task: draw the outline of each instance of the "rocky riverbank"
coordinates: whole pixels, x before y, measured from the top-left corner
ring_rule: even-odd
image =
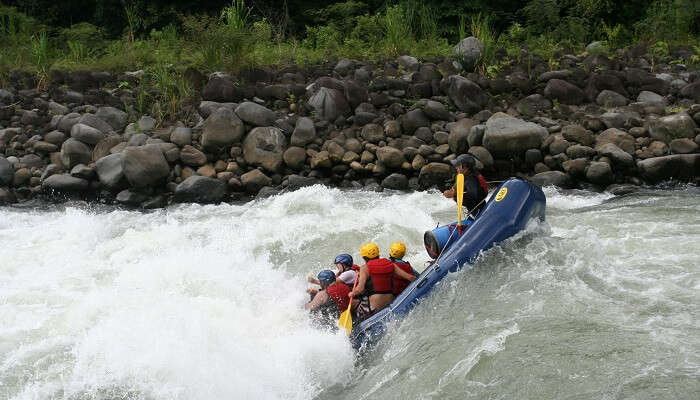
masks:
[[[698,182],[700,174],[700,73],[679,64],[650,66],[651,56],[629,50],[612,59],[601,54],[563,55],[555,71],[543,61],[513,62],[501,76],[491,78],[461,69],[469,62],[466,50],[461,62],[445,59],[421,62],[407,55],[378,65],[347,60],[306,69],[291,67],[282,70],[250,69],[233,76],[219,72],[206,77],[192,68],[184,74],[198,92],[197,98],[179,105],[188,118],[170,123],[130,112],[138,99],[132,88],[144,77],[143,71],[125,73],[52,71],[50,87],[39,91],[29,74],[14,73],[8,86],[0,90],[0,204],[9,204],[43,196],[54,199],[79,196],[143,208],[161,207],[173,202],[217,202],[264,196],[317,183],[348,188],[415,190],[450,186],[454,172],[448,161],[469,151],[479,159],[483,174],[492,181],[511,176],[528,177],[537,183],[568,187],[583,186],[627,190],[636,185],[659,183],[666,180]]]

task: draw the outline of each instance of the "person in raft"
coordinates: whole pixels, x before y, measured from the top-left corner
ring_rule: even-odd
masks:
[[[339,271],[335,274],[336,278],[352,288],[357,275],[356,271],[359,271],[360,267],[354,264],[352,256],[348,254],[344,253],[339,255],[334,259],[334,263]],[[307,280],[310,283],[320,285],[319,279],[309,276]],[[318,290],[311,288],[307,292],[313,296]]]
[[[349,299],[350,287],[341,281],[336,279],[336,274],[329,270],[322,270],[317,277],[322,289],[312,296],[312,300],[303,307],[312,312],[318,312],[320,315],[320,324],[334,327],[341,312],[345,311],[349,305]]]
[[[400,242],[395,242],[390,247],[390,255],[389,260],[396,265],[403,271],[416,277],[420,274],[414,269],[413,269],[409,262],[402,260],[406,252],[406,247],[404,243]],[[394,296],[397,296],[412,282],[401,277],[394,273],[393,280],[393,292]]]
[[[361,247],[360,252],[366,263],[360,267],[358,280],[356,288],[349,294],[358,301],[354,306],[358,321],[364,320],[373,314],[389,305],[394,298],[393,281],[394,274],[406,280],[411,281],[416,280],[415,276],[404,271],[397,265],[388,259],[379,257],[379,249],[377,245],[373,243],[366,243]]]
[[[456,167],[458,174],[464,174],[464,191],[463,204],[475,218],[479,212],[483,207],[485,202],[483,201],[486,197],[488,193],[488,186],[484,178],[477,170],[475,158],[470,154],[462,154],[450,162]],[[454,186],[443,192],[444,196],[448,198],[452,198],[457,202],[457,194]]]

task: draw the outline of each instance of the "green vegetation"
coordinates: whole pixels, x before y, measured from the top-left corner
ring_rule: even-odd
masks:
[[[174,86],[185,85],[177,75],[190,65],[204,71],[235,71],[246,66],[309,65],[342,58],[380,60],[408,54],[424,59],[452,55],[452,48],[459,39],[473,34],[485,45],[476,70],[491,76],[499,75],[511,63],[532,62],[532,56],[545,60],[551,69],[557,68],[562,52],[582,52],[587,44],[594,40],[602,42],[601,52],[608,52],[635,44],[645,44],[652,65],[672,61],[697,64],[700,51],[700,3],[692,0],[634,0],[622,2],[607,0],[466,0],[441,0],[430,2],[416,0],[274,1],[233,0],[208,2],[205,6],[182,1],[110,0],[97,1],[90,5],[72,0],[58,4],[44,0],[6,1],[0,8],[0,75],[16,70],[35,72],[40,84],[45,84],[51,69],[128,70],[144,69],[164,78],[151,82],[168,100],[158,102],[163,115],[173,114],[175,108],[172,99],[184,97]],[[676,49],[684,49],[688,59],[675,57]]]

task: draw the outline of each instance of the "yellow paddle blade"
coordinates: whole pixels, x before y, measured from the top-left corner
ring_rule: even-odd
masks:
[[[341,313],[338,323],[339,327],[345,329],[348,335],[350,335],[352,331],[352,324],[353,326],[351,312],[352,301],[351,301],[349,306],[348,307],[345,311]]]
[[[456,181],[457,198],[458,216],[458,226],[462,226],[462,209],[464,190],[464,174],[458,174]]]

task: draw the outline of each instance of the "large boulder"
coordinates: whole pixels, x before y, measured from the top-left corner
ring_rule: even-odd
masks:
[[[694,138],[697,126],[693,119],[685,112],[663,117],[656,119],[652,119],[648,120],[648,128],[650,136],[656,140],[662,141],[668,144],[674,139],[683,138]]]
[[[276,119],[276,115],[272,110],[253,102],[247,101],[242,103],[236,108],[235,112],[241,120],[253,126],[272,126]]]
[[[482,55],[484,48],[483,43],[478,39],[472,36],[470,36],[461,40],[457,45],[453,47],[453,53],[461,62],[465,70],[470,71],[474,71],[475,68]]]
[[[123,168],[123,157],[121,153],[108,155],[99,159],[96,163],[96,170],[100,183],[108,189],[114,191],[121,190],[127,186]]]
[[[229,147],[233,144],[240,141],[244,134],[244,127],[242,122],[237,115],[230,108],[222,107],[214,111],[210,115],[204,122],[204,127],[202,135],[202,146],[205,150],[214,151]]]
[[[177,127],[173,129],[170,135],[170,141],[176,145],[181,146],[190,145],[192,142],[192,129],[187,127]]]
[[[612,143],[623,150],[633,156],[635,149],[635,140],[632,136],[625,132],[615,128],[611,128],[606,130],[597,136],[595,140],[596,149],[608,143]]]
[[[110,135],[104,138],[99,142],[95,146],[92,152],[92,160],[96,161],[110,154],[111,154],[110,150],[122,142],[121,135]]]
[[[448,144],[451,151],[456,154],[464,153],[469,148],[469,137],[472,127],[477,124],[476,120],[464,118],[452,123],[448,124],[449,133],[448,138]]]
[[[371,143],[378,143],[383,140],[385,140],[385,133],[384,128],[380,125],[371,123],[364,126],[362,129],[360,134],[362,138]]]
[[[95,145],[105,137],[105,134],[101,131],[90,126],[80,123],[74,125],[71,129],[71,137],[84,143],[90,145]]]
[[[168,163],[160,148],[157,144],[135,147],[127,147],[122,154],[123,156],[123,168],[124,174],[131,186],[138,188],[142,188],[161,183],[168,177],[170,171]]]
[[[293,170],[298,171],[302,169],[306,161],[306,152],[304,148],[295,146],[291,146],[285,151],[283,155],[283,159],[286,165]]]
[[[184,165],[195,167],[199,167],[207,163],[207,158],[205,154],[191,145],[185,145],[180,152],[180,159]]]
[[[637,166],[641,177],[651,183],[656,183],[666,179],[674,178],[677,179],[691,179],[700,175],[700,154],[679,154],[660,157],[649,158],[637,162]]]
[[[669,147],[672,153],[677,154],[688,154],[697,152],[699,147],[696,142],[688,138],[683,138],[681,139],[675,139],[671,141]]]
[[[617,146],[613,143],[607,143],[596,148],[597,153],[601,156],[608,157],[613,163],[617,167],[621,167],[626,168],[634,166],[634,159],[632,155],[624,151]]]
[[[61,151],[61,159],[64,166],[69,169],[78,164],[88,164],[92,158],[92,153],[89,147],[82,142],[72,138],[70,138],[62,144]]]
[[[284,152],[287,147],[287,140],[283,132],[279,129],[275,127],[257,127],[250,131],[243,142],[243,155],[246,162],[251,165],[256,166],[260,166],[271,172],[277,171],[283,162],[283,156]]]
[[[340,116],[348,114],[350,111],[350,107],[347,102],[343,93],[336,89],[332,89],[325,87],[320,87],[316,93],[309,99],[307,104],[317,114],[318,118],[330,121],[335,121]]]
[[[114,130],[110,124],[94,115],[89,113],[81,116],[77,123],[87,125],[100,131],[105,135],[110,133],[114,131]]]
[[[63,193],[77,193],[86,191],[89,186],[89,182],[83,178],[74,177],[69,174],[54,174],[45,179],[42,183],[42,190],[52,193],[54,192]]]
[[[218,179],[195,175],[186,179],[176,187],[174,194],[174,201],[182,203],[186,202],[203,203],[216,203],[220,202],[226,197],[227,191],[225,183]]]
[[[114,107],[108,106],[99,107],[95,116],[105,121],[116,131],[122,131],[126,127],[128,120],[128,114],[125,112]]]
[[[443,92],[445,92],[458,109],[464,112],[472,114],[476,113],[482,109],[487,102],[487,96],[477,84],[466,78],[456,75],[451,75],[441,81],[440,85]]]
[[[537,174],[530,178],[531,182],[540,186],[555,186],[563,188],[570,188],[574,185],[571,176],[561,171],[545,171]]]
[[[578,87],[566,81],[558,79],[551,79],[547,84],[544,91],[544,95],[551,100],[556,100],[563,104],[576,105],[581,104],[585,99],[584,92]]]
[[[313,141],[316,137],[316,132],[313,120],[307,117],[301,117],[297,119],[295,127],[290,140],[292,146],[298,146],[302,147]]]
[[[680,95],[683,97],[693,99],[696,103],[700,103],[700,81],[695,81],[697,82],[690,83],[684,86],[680,91]]]
[[[395,190],[403,190],[407,189],[408,185],[408,178],[402,174],[398,173],[392,173],[383,180],[381,184],[383,188]]]
[[[552,107],[552,102],[540,94],[533,94],[526,97],[521,100],[516,104],[516,108],[519,113],[526,116],[533,116],[540,112],[551,109]]]
[[[424,113],[433,120],[437,120],[446,121],[450,119],[450,114],[445,105],[436,101],[428,100],[423,108]]]
[[[619,107],[627,105],[629,101],[626,97],[616,92],[607,89],[600,92],[596,98],[596,103],[603,107]]]
[[[427,188],[432,186],[436,186],[440,187],[444,185],[446,181],[450,179],[452,175],[451,167],[443,163],[433,162],[421,167],[419,175],[419,185],[424,188]]]
[[[384,164],[388,168],[392,169],[396,169],[400,168],[405,161],[406,161],[404,157],[403,152],[393,147],[385,146],[377,149],[376,153],[378,160]]]
[[[611,168],[609,164],[605,162],[591,162],[585,172],[587,180],[592,183],[604,186],[606,186],[614,182],[614,176]]]
[[[233,83],[230,79],[223,77],[212,77],[202,89],[202,99],[221,103],[232,102],[239,102],[243,97],[243,93],[242,89]]]
[[[14,176],[14,168],[6,158],[0,156],[0,187],[5,186],[9,186],[13,182]]]
[[[544,140],[548,135],[547,129],[537,124],[508,116],[500,116],[496,118],[492,117],[486,123],[486,130],[483,140],[483,146],[492,154],[496,156],[522,153],[531,148],[539,148]]]

